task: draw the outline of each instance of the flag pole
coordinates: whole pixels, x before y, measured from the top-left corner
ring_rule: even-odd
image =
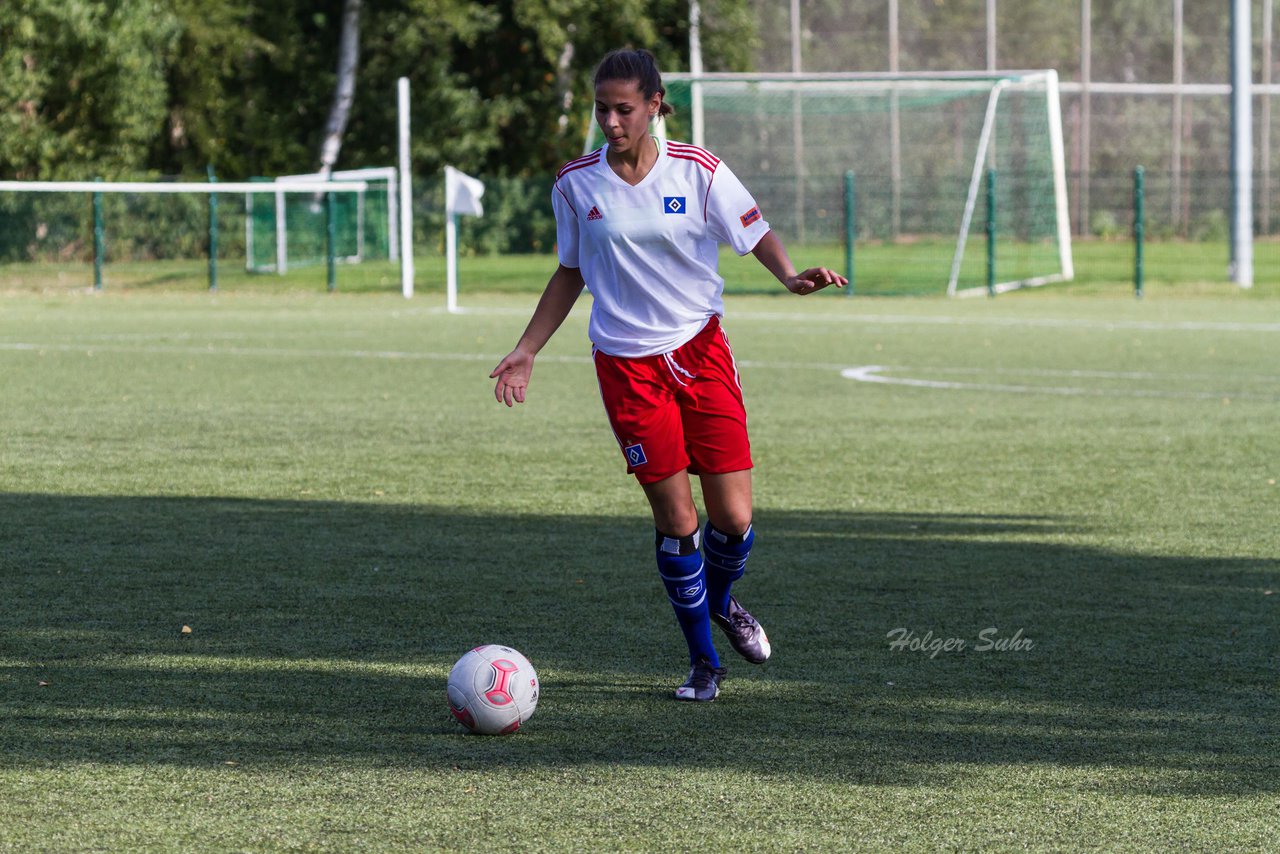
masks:
[[[405,76],[398,79],[399,147],[399,173],[398,177],[400,238],[399,243],[402,293],[405,298],[412,298],[414,291],[414,262],[412,240],[412,223],[409,137],[409,80]]]
[[[457,294],[457,237],[456,214],[450,211],[446,217],[446,282],[447,312],[452,313],[458,313]]]
[[[482,182],[446,164],[445,171],[446,289],[447,309],[451,314],[460,312],[457,302],[457,216],[462,215],[483,216],[481,198],[484,193],[484,186]]]

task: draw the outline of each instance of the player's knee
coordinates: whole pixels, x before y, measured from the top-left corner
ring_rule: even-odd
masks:
[[[696,506],[690,501],[669,500],[654,500],[656,496],[650,496],[655,528],[669,535],[679,537],[685,536],[697,530],[699,523]]]
[[[730,510],[718,513],[710,518],[711,524],[721,532],[733,536],[743,536],[752,525],[752,514],[748,511],[736,511]]]
[[[677,511],[659,512],[656,508],[654,514],[654,524],[658,530],[669,535],[679,537],[686,536],[697,530],[699,526],[696,511],[693,507],[686,512]]]

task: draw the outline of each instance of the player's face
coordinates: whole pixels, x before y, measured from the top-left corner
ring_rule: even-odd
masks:
[[[632,150],[649,139],[649,124],[651,117],[657,113],[661,103],[661,96],[656,93],[649,99],[645,98],[637,80],[605,80],[596,87],[596,119],[612,151],[620,153]]]

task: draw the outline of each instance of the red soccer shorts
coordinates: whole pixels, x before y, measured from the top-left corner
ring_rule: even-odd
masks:
[[[627,469],[641,484],[661,481],[687,468],[692,474],[720,474],[752,468],[742,391],[733,355],[717,317],[713,317],[693,339],[670,353],[638,358],[622,358],[595,351],[593,356],[605,409],[616,438],[627,461]]]

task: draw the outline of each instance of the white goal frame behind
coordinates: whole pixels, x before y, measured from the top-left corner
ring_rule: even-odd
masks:
[[[975,84],[988,83],[990,92],[967,193],[962,220],[958,225],[955,251],[946,290],[950,297],[989,293],[986,287],[958,289],[960,268],[991,151],[1001,95],[1011,91],[1043,91],[1045,96],[1055,208],[1055,226],[1060,272],[1028,279],[995,282],[994,293],[1074,279],[1058,75],[1055,69],[1030,70],[929,72],[745,73],[670,73],[665,76],[668,81],[686,81],[690,87],[692,144],[706,148],[703,86],[748,91],[753,87],[783,92],[801,87],[838,92],[858,91],[891,95],[893,133],[886,144],[890,146],[895,182],[900,177],[895,93],[962,89],[972,91]],[[803,142],[803,126],[798,108],[795,115],[795,138]],[[803,175],[802,142],[796,153],[797,176]]]
[[[355,255],[338,259],[346,262],[357,263],[364,259],[364,231],[365,193],[370,181],[385,181],[387,186],[388,252],[390,261],[398,261],[400,229],[398,221],[399,199],[397,188],[399,171],[393,167],[372,167],[350,170],[334,170],[327,178],[333,182],[357,182],[365,187],[357,193],[357,247]],[[276,177],[273,182],[254,183],[254,189],[246,194],[246,212],[252,211],[253,194],[272,193],[275,199],[275,227],[276,263],[273,270],[282,276],[288,268],[287,208],[285,204],[285,192],[295,192],[298,186],[325,185],[326,179],[320,172]],[[252,270],[254,233],[252,216],[246,216],[245,227],[246,253],[246,268]]]

